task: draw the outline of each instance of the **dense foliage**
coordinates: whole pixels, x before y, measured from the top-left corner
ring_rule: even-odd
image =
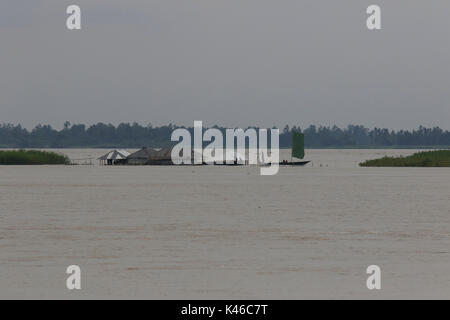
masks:
[[[368,167],[450,167],[450,150],[440,150],[438,151],[420,152],[410,156],[404,157],[386,157],[379,159],[369,160],[360,164],[361,166]]]
[[[56,130],[48,125],[39,125],[30,131],[18,125],[5,124],[0,126],[0,147],[7,148],[53,148],[86,147],[109,147],[138,148],[143,146],[166,147],[172,144],[170,140],[171,133],[178,126],[170,125],[158,127],[124,123],[117,126],[100,123],[87,127],[82,124],[71,125],[68,121],[62,130]],[[286,126],[281,132],[280,139],[280,147],[291,147],[291,130],[300,130],[304,132],[306,147],[313,148],[325,148],[342,147],[353,148],[400,147],[423,147],[450,146],[450,132],[436,127],[431,129],[422,127],[412,131],[391,131],[387,129],[380,129],[376,128],[371,130],[362,126],[351,125],[343,129],[337,127],[313,126],[307,128],[291,127]]]
[[[52,152],[39,151],[31,150],[11,150],[9,151],[0,151],[0,165],[47,165],[66,164],[70,163],[69,159],[65,156]]]

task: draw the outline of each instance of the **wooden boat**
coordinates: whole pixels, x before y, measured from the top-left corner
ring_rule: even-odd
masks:
[[[280,162],[279,161],[279,166],[304,166],[311,162],[312,161],[293,161],[293,158],[298,158],[301,160],[303,159],[305,155],[304,146],[304,134],[297,132],[292,132],[292,144],[291,157],[291,161],[284,160]],[[270,161],[269,163],[266,163],[262,166],[271,166],[272,164]]]
[[[282,166],[304,166],[311,162],[312,161],[299,161],[297,162],[280,162],[279,165]]]
[[[292,134],[292,142],[291,157],[291,161],[286,161],[286,160],[279,163],[280,166],[304,166],[311,162],[312,161],[293,161],[293,158],[297,158],[301,160],[304,159],[305,155],[304,144],[304,134],[302,133],[293,131]]]

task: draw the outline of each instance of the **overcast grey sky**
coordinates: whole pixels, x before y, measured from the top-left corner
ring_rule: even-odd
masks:
[[[30,128],[41,122],[60,128],[66,120],[75,123],[109,122],[116,124],[122,121],[156,125],[170,123],[192,125],[194,120],[203,120],[207,125],[242,126],[302,125],[359,124],[397,129],[439,125],[450,130],[450,0],[404,0],[392,1],[370,0],[145,0],[70,0],[1,0],[0,5],[0,122],[20,123]],[[371,4],[379,4],[382,9],[383,31],[367,31],[365,9]],[[82,7],[82,31],[66,30],[66,9],[71,3]]]

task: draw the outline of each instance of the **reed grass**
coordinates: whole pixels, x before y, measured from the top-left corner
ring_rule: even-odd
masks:
[[[66,165],[71,163],[68,157],[54,152],[41,151],[31,150],[13,150],[9,151],[0,151],[0,165]]]
[[[359,164],[364,167],[450,167],[450,150],[439,150],[435,151],[419,152],[410,156],[402,157],[384,157],[379,159],[369,160]]]

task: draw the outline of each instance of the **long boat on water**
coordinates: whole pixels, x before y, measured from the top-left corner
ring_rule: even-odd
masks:
[[[279,162],[280,167],[281,166],[304,166],[311,162],[312,161],[307,161],[303,160],[305,156],[304,141],[304,134],[299,132],[294,132],[293,130],[292,135],[291,160],[290,161],[286,160]],[[270,166],[273,164],[271,163],[266,163],[268,164],[264,164],[264,166]],[[294,161],[294,158],[296,158],[303,161]]]

